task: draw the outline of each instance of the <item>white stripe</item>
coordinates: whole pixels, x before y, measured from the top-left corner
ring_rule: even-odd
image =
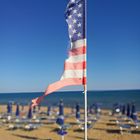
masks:
[[[85,77],[86,71],[87,70],[65,70],[61,78],[61,80],[67,78],[81,78]]]
[[[71,49],[80,48],[78,47],[86,46],[86,39],[81,39],[79,40],[78,40],[74,42],[71,43]]]
[[[85,61],[86,55],[87,54],[82,54],[80,55],[70,56],[67,60],[66,58],[66,62],[77,63],[77,62],[81,62]]]

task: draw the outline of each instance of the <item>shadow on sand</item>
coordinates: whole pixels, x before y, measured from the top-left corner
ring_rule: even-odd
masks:
[[[82,139],[83,140],[84,139],[84,137],[76,136],[75,137],[72,137],[72,139],[77,139],[78,140],[78,139]],[[88,138],[88,140],[99,140],[100,139]],[[101,139],[100,140],[101,140]]]
[[[31,140],[53,140],[51,139],[42,139],[35,137],[27,136],[25,135],[13,134],[15,136],[26,139]]]

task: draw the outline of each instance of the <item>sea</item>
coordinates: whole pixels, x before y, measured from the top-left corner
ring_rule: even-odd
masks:
[[[140,111],[140,90],[111,90],[107,91],[88,91],[88,106],[89,106],[96,103],[100,105],[102,109],[111,109],[115,103],[123,104],[134,103],[135,103],[136,107],[137,110]],[[81,91],[58,91],[60,92],[56,92],[52,93],[45,97],[45,98],[41,104],[43,106],[58,105],[59,101],[62,100],[63,100],[65,106],[68,107],[74,107],[78,102],[82,108],[83,106],[84,108],[84,93]],[[26,92],[24,93],[0,93],[0,104],[6,104],[9,102],[20,103],[18,104],[26,105],[30,104],[32,99],[37,97],[43,95],[43,92]]]

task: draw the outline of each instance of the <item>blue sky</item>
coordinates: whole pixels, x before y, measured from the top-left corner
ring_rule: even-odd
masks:
[[[7,92],[44,91],[49,83],[59,80],[63,71],[63,63],[67,56],[68,46],[68,36],[67,27],[64,16],[64,13],[68,0],[15,0],[0,0],[0,92]],[[87,19],[88,45],[88,89],[91,90],[124,89],[140,89],[140,13],[140,0],[88,0],[88,15]],[[78,90],[83,88],[75,85],[75,87],[64,88],[63,90]]]

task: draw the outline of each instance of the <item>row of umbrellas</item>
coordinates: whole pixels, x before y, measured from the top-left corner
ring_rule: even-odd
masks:
[[[58,132],[59,135],[63,136],[67,134],[66,130],[64,128],[63,130],[64,121],[65,117],[64,119],[64,107],[63,100],[60,100],[59,105],[59,111],[58,115],[56,119],[56,123],[60,126],[60,130]],[[29,111],[28,109],[27,117],[28,119],[32,119],[32,115],[33,117],[32,113],[36,113],[36,109],[35,107],[33,108],[32,109],[30,105],[29,107]],[[80,119],[80,106],[77,102],[75,109],[75,116],[77,120]],[[98,105],[93,104],[89,109],[90,114],[93,110],[93,107],[96,111],[100,109]],[[7,112],[8,114],[12,114],[12,105],[13,104],[9,103],[7,105]],[[18,117],[20,116],[20,108],[18,103],[16,106],[16,109],[15,116]],[[47,116],[51,116],[51,106],[48,106],[48,109],[46,113]]]
[[[136,108],[136,106],[133,102],[132,104],[128,103],[127,105],[123,104],[123,105],[118,104],[114,104],[113,110],[114,108],[114,110],[118,110],[118,114],[120,111],[122,115],[126,115],[128,118],[132,118],[133,120],[137,120],[138,118]]]

